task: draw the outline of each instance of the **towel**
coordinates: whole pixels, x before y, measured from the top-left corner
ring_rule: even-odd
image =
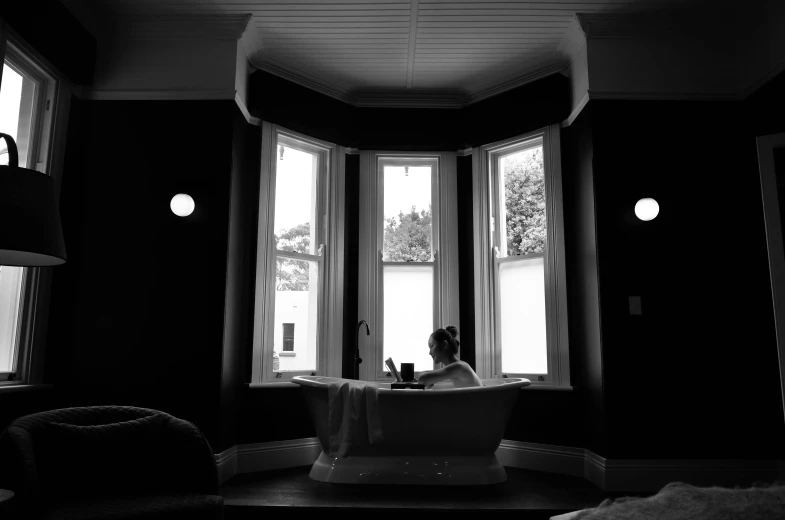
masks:
[[[328,416],[330,447],[331,455],[344,458],[353,444],[361,445],[367,443],[373,444],[381,442],[383,438],[378,400],[378,386],[372,383],[349,380],[341,380],[328,383]]]

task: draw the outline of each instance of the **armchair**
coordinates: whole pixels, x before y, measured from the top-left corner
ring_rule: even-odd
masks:
[[[17,419],[0,434],[0,487],[14,491],[14,511],[19,518],[66,519],[128,519],[165,518],[220,519],[223,515],[223,499],[219,494],[218,473],[212,449],[200,430],[191,423],[157,410],[124,406],[95,406],[54,410],[28,415]]]

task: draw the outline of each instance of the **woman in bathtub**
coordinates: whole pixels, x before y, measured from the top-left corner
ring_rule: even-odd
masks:
[[[418,383],[425,384],[427,388],[431,388],[436,382],[451,380],[456,388],[482,386],[482,382],[471,367],[466,362],[459,360],[456,356],[459,350],[459,341],[455,339],[458,334],[456,327],[450,326],[438,329],[431,334],[428,343],[430,351],[430,355],[436,363],[443,363],[444,367],[436,370],[421,372],[418,378]]]

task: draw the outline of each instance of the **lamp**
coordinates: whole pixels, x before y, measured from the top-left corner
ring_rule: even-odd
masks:
[[[18,153],[16,144],[11,136],[0,133],[0,137],[6,140],[9,158],[8,165],[0,165],[0,220],[3,224],[0,228],[0,265],[17,266],[51,266],[61,264],[67,261],[55,190],[54,180],[49,176],[33,170],[18,167]]]
[[[635,204],[635,214],[640,220],[647,221],[653,220],[659,214],[659,204],[652,198],[642,198]]]

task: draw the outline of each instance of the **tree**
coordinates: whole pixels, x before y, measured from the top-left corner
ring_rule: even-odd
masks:
[[[507,251],[509,256],[530,253],[539,253],[544,251],[547,237],[546,224],[544,169],[542,153],[542,146],[506,157],[504,164],[504,174],[506,217]]]
[[[278,258],[276,264],[276,291],[307,291],[309,287],[309,271],[307,261],[284,258]],[[291,228],[275,235],[275,246],[277,250],[306,253],[310,252],[310,238],[311,230],[309,222]]]
[[[417,212],[415,206],[412,206],[411,211],[406,213],[400,211],[397,217],[385,218],[383,248],[383,261],[401,262],[430,261],[432,256],[431,241],[432,218],[430,204],[428,209]]]

